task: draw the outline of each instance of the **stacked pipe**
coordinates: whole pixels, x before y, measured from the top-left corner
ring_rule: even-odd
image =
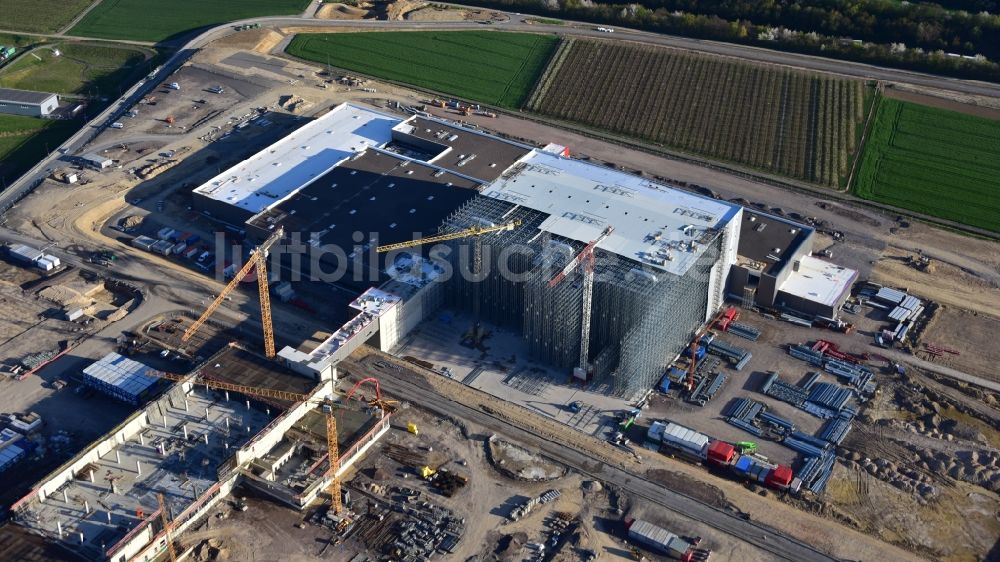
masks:
[[[787,447],[808,457],[817,457],[821,456],[825,453],[824,449],[811,444],[789,435],[782,443]]]
[[[737,323],[734,322],[729,325],[728,332],[736,336],[752,341],[757,341],[761,332],[756,328],[747,324]]]
[[[815,351],[806,346],[800,345],[789,346],[789,354],[796,358],[817,366],[823,366],[823,354]]]
[[[786,432],[792,432],[796,429],[793,423],[790,421],[768,412],[763,412],[757,417],[761,421],[770,424],[781,429]]]
[[[839,445],[845,439],[851,428],[851,420],[841,417],[827,421],[821,429],[818,434],[820,438],[835,445]]]
[[[839,412],[845,406],[847,402],[852,396],[852,392],[848,389],[832,383],[819,383],[813,389],[808,396],[807,401]]]
[[[746,350],[726,343],[715,337],[708,345],[708,352],[721,356],[735,363],[735,369],[740,370],[749,361],[751,354]]]
[[[764,411],[764,405],[756,401],[744,398],[741,398],[734,401],[732,405],[726,410],[727,422],[732,425],[759,437],[763,435],[763,431],[751,423]]]

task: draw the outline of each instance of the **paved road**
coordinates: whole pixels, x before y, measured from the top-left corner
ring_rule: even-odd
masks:
[[[866,79],[907,83],[968,94],[1000,96],[1000,84],[947,77],[871,65],[733,44],[617,28],[614,34],[598,32],[593,24],[572,22],[568,25],[550,25],[525,22],[532,17],[508,13],[509,20],[488,26],[475,22],[424,22],[369,20],[320,20],[291,17],[271,17],[250,19],[243,22],[280,26],[311,26],[327,28],[412,30],[427,29],[457,30],[464,29],[500,29],[510,31],[551,32],[559,35],[633,41],[696,51],[754,61],[778,64]]]
[[[369,361],[363,370],[377,370],[381,386],[387,391],[442,416],[468,421],[498,433],[512,440],[543,451],[549,457],[593,478],[615,485],[643,499],[707,525],[768,552],[778,558],[800,562],[825,562],[837,560],[800,541],[783,535],[769,527],[741,517],[733,512],[715,508],[681,492],[667,488],[642,476],[607,464],[595,463],[592,457],[565,444],[551,441],[541,436],[464,404],[456,402],[414,382],[419,376],[410,375],[393,365],[381,368]],[[356,372],[363,372],[357,363],[344,363],[355,367]]]
[[[556,34],[633,41],[685,49],[871,79],[904,82],[970,94],[1000,95],[1000,85],[945,77],[797,54],[711,41],[669,36],[620,28],[613,35],[596,31],[591,24],[572,22],[566,25],[549,25],[525,22],[531,17],[518,14],[506,13],[507,19],[489,27],[515,31],[548,31]],[[474,22],[425,22],[362,20],[318,20],[310,18],[308,9],[299,16],[254,18],[220,25],[192,37],[164,64],[161,71],[153,80],[142,80],[49,156],[0,193],[0,213],[5,212],[18,199],[35,187],[63,154],[76,154],[98,133],[159,84],[162,79],[178,68],[201,47],[210,42],[235,32],[234,26],[247,23],[281,26],[308,26],[332,29],[454,30],[486,28],[482,24]],[[41,35],[52,37],[71,37],[56,35]]]
[[[883,349],[878,352],[898,362],[912,365],[924,370],[997,392],[1000,392],[1000,383],[999,383],[976,376],[908,354],[892,349]]]

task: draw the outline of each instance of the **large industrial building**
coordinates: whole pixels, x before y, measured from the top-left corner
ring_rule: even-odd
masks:
[[[748,296],[757,306],[797,308],[811,314],[832,315],[842,302],[853,273],[811,257],[811,229],[743,210],[741,206],[691,193],[639,176],[570,158],[562,147],[533,148],[423,114],[404,118],[345,103],[193,190],[196,208],[230,225],[238,225],[251,240],[264,240],[279,227],[315,259],[299,260],[302,273],[339,274],[329,281],[364,294],[351,306],[359,312],[325,342],[313,350],[283,349],[280,355],[291,369],[319,380],[335,377],[335,363],[364,341],[391,352],[410,330],[442,306],[454,307],[480,320],[518,331],[534,358],[583,378],[606,381],[617,395],[632,395],[651,387],[700,326],[719,309],[727,295]],[[514,222],[518,227],[441,245],[377,254],[374,247],[423,237]],[[586,284],[585,265],[571,268],[559,284],[549,282],[591,242],[596,240],[593,285]],[[765,235],[762,221],[772,225]]]

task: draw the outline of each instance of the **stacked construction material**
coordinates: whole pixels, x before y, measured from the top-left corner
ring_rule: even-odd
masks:
[[[835,445],[839,445],[845,439],[851,428],[851,419],[844,416],[839,416],[826,422],[819,432],[818,437]]]
[[[762,422],[770,425],[783,433],[790,433],[795,431],[796,429],[795,425],[789,420],[768,412],[764,412],[759,415],[757,419]]]
[[[876,387],[874,380],[874,372],[864,366],[833,359],[827,359],[823,366],[826,371],[844,379],[846,383],[855,388],[862,397],[869,396],[875,391]]]
[[[844,407],[853,394],[850,390],[839,385],[828,383],[818,383],[809,394],[807,401],[839,412]]]
[[[739,337],[752,341],[757,341],[761,332],[756,328],[746,324],[733,322],[729,325],[728,332]]]
[[[763,393],[793,405],[794,406],[801,408],[808,398],[808,392],[799,386],[788,383],[780,379],[778,372],[774,371],[765,381],[761,388]]]
[[[714,338],[708,345],[708,352],[722,357],[733,363],[736,370],[742,369],[749,361],[752,356],[750,352],[722,341],[718,338]]]
[[[802,454],[808,458],[823,456],[828,451],[829,443],[823,442],[823,446],[819,446],[809,441],[802,439],[803,434],[799,432],[795,432],[791,435],[786,437],[782,443],[787,447]]]
[[[824,358],[822,352],[815,351],[807,346],[801,345],[793,345],[789,347],[789,354],[796,358],[817,366],[822,366]]]
[[[705,406],[722,387],[727,380],[727,376],[721,373],[716,373],[712,375],[701,377],[699,382],[686,401],[701,406]]]
[[[740,398],[733,401],[723,414],[726,418],[727,423],[750,433],[758,437],[763,436],[763,431],[758,427],[752,424],[758,415],[764,411],[765,407],[762,403],[746,398]]]
[[[831,474],[837,456],[832,451],[828,451],[820,455],[807,458],[802,467],[798,472],[798,477],[806,487],[815,493],[821,493],[825,488],[828,480]]]
[[[160,379],[152,374],[153,369],[143,364],[115,353],[111,353],[82,370],[84,383],[112,397],[130,404],[138,405],[151,389]]]

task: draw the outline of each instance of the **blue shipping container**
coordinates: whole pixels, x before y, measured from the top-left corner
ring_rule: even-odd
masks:
[[[671,382],[669,376],[670,375],[664,375],[661,380],[658,387],[659,392],[668,394]]]
[[[734,470],[737,472],[745,475],[748,471],[753,463],[751,457],[747,456],[741,456],[737,461],[734,466]]]

